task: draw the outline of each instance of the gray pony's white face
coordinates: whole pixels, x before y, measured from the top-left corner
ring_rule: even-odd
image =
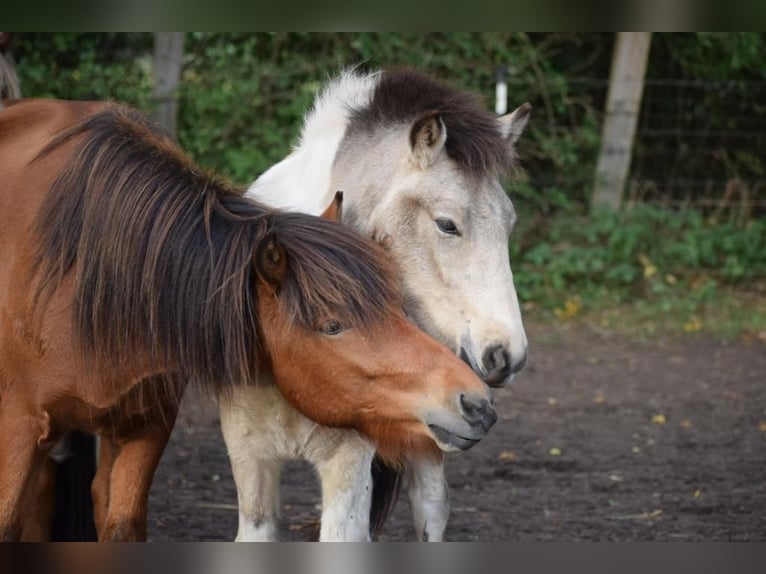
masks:
[[[490,386],[504,386],[527,362],[527,342],[509,259],[509,237],[516,218],[513,206],[497,179],[479,178],[464,173],[444,151],[445,129],[437,116],[432,122],[412,127],[409,139],[393,133],[377,152],[400,158],[394,172],[355,175],[382,183],[375,194],[366,193],[366,199],[354,199],[352,179],[346,186],[349,223],[383,243],[391,252],[400,269],[407,313],[420,327],[453,350]],[[529,114],[527,108],[514,124],[513,114],[499,121],[499,128],[511,146],[521,132]]]
[[[415,322],[458,354],[491,386],[501,386],[509,382],[526,363],[527,343],[509,260],[508,240],[515,218],[513,206],[498,182],[473,182],[466,179],[445,157],[442,166],[422,174],[402,178],[400,192],[396,194],[396,223],[387,242],[401,270],[407,310]]]

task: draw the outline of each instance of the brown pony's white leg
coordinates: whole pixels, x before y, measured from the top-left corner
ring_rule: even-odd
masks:
[[[318,427],[315,442],[325,442],[321,450],[332,449],[318,457],[315,453],[309,453],[307,457],[315,465],[321,480],[323,510],[321,520],[320,541],[370,541],[370,511],[372,496],[372,486],[371,465],[375,450],[373,445],[356,432]],[[328,436],[323,439],[318,436],[322,433]]]
[[[170,434],[170,429],[164,424],[157,424],[146,431],[125,441],[120,441],[113,462],[110,475],[108,508],[103,525],[99,532],[99,540],[126,541],[146,541],[148,495],[155,471]]]
[[[437,459],[426,458],[409,461],[411,471],[408,495],[412,511],[417,540],[421,542],[442,542],[449,514],[448,486],[446,482],[444,471],[444,457],[440,454]]]

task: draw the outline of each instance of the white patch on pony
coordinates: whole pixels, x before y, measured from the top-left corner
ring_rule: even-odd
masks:
[[[362,75],[352,70],[347,70],[334,80],[318,95],[312,110],[305,119],[298,144],[287,157],[264,172],[247,190],[246,195],[275,207],[297,210],[318,216],[329,204],[335,191],[330,189],[331,174],[335,156],[345,133],[351,110],[366,106],[370,102],[374,88],[379,78],[379,73]]]

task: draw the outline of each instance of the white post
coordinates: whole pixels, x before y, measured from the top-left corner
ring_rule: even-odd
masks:
[[[498,116],[501,116],[507,113],[507,90],[506,75],[507,69],[503,65],[497,69],[496,76],[495,111]]]

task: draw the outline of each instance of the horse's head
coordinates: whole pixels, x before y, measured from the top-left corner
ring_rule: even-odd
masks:
[[[277,215],[281,222],[262,242],[255,256],[261,340],[277,385],[287,400],[307,417],[323,425],[356,428],[371,438],[385,455],[394,459],[432,449],[434,440],[442,450],[465,450],[483,438],[496,419],[489,391],[477,376],[449,350],[413,325],[402,312],[394,267],[383,249],[339,224],[295,213]]]
[[[344,220],[389,248],[399,268],[407,312],[423,329],[452,349],[488,384],[496,387],[506,385],[527,362],[527,342],[509,260],[509,236],[516,217],[513,206],[500,184],[501,163],[514,160],[513,147],[528,120],[530,107],[527,103],[508,115],[497,119],[484,113],[481,126],[468,123],[455,111],[445,114],[432,110],[391,130],[374,146],[353,131],[338,155],[333,173],[332,187],[347,190]],[[370,190],[354,196],[354,186],[366,186]]]

